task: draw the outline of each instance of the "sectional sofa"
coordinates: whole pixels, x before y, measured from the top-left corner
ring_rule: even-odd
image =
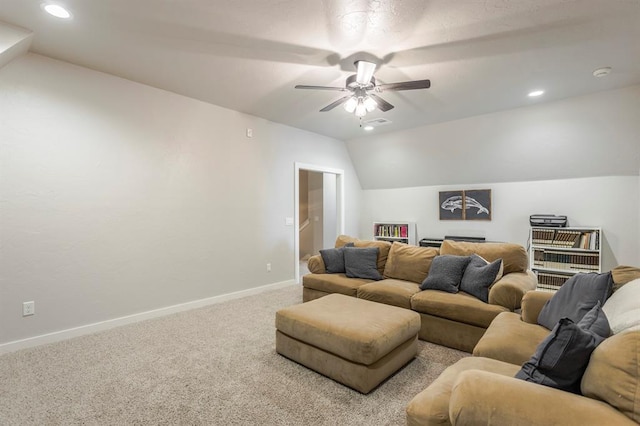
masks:
[[[612,335],[604,339],[587,358],[586,368],[577,378],[578,390],[569,391],[515,378],[522,366],[534,359],[533,354],[541,354],[552,362],[540,364],[544,372],[562,365],[566,353],[581,351],[578,337],[563,343],[557,327],[552,331],[538,324],[543,307],[553,296],[553,292],[529,291],[523,299],[521,316],[515,313],[502,313],[496,317],[474,350],[473,356],[464,358],[446,369],[430,386],[414,397],[406,407],[407,424],[411,426],[490,424],[495,426],[508,425],[634,425],[640,421],[640,268],[621,266],[612,270],[614,294],[605,302],[602,311],[606,313]],[[561,355],[547,355],[553,340],[564,349]]]
[[[414,310],[420,314],[421,320],[420,339],[461,350],[471,352],[490,324],[497,315],[504,312],[512,312],[520,308],[522,298],[527,291],[535,289],[537,282],[535,275],[527,269],[528,261],[526,250],[518,244],[504,243],[474,243],[445,240],[440,248],[414,246],[383,241],[366,241],[342,235],[336,239],[335,249],[351,245],[357,248],[377,248],[376,269],[382,279],[378,280],[364,278],[348,277],[346,273],[328,273],[321,255],[312,256],[308,263],[310,274],[303,276],[303,298],[305,302],[333,293],[337,293]],[[431,289],[421,290],[420,286],[428,275],[432,264],[437,255],[468,256],[475,253],[490,263],[502,258],[502,276],[489,287],[487,302],[463,291],[455,293]]]

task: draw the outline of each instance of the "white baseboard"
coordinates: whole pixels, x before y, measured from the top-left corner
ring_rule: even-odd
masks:
[[[269,291],[296,285],[295,279],[281,282],[275,283],[240,291],[170,306],[117,318],[36,336],[0,344],[0,354],[3,354],[27,348],[60,341],[109,329],[145,320],[215,304],[239,298],[258,294]]]

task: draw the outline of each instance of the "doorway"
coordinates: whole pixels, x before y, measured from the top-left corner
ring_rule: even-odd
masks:
[[[314,165],[299,163],[295,163],[295,183],[294,242],[295,272],[296,282],[300,283],[301,267],[301,260],[318,253],[320,249],[332,247],[337,236],[344,233],[344,174],[343,170]]]

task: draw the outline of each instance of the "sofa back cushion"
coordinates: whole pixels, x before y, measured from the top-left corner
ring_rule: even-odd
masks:
[[[621,333],[608,338],[597,347],[592,354],[589,363],[582,379],[581,388],[583,395],[606,402],[614,407],[636,422],[640,422],[640,379],[639,374],[640,356],[640,330]]]
[[[611,270],[612,275],[614,284],[613,289],[614,292],[618,290],[621,287],[633,280],[640,278],[640,268],[636,267],[628,266],[624,265],[620,265]]]
[[[350,236],[344,235],[340,235],[336,238],[335,247],[336,248],[340,248],[344,246],[348,243],[354,243],[359,240],[356,238]]]
[[[469,256],[472,254],[477,254],[490,262],[494,261],[501,258],[503,261],[504,274],[515,272],[526,272],[528,265],[527,253],[523,246],[511,243],[479,243],[444,240],[440,249],[440,254],[447,255]]]
[[[439,254],[439,249],[432,247],[420,247],[396,242],[391,246],[383,273],[384,277],[415,282],[421,284],[427,276],[433,259]]]

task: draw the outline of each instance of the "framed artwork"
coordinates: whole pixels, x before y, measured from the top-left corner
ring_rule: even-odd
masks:
[[[491,220],[491,189],[485,189],[481,190],[439,191],[439,204],[440,220]]]
[[[440,220],[464,220],[464,214],[463,201],[464,191],[441,191],[439,194],[440,216]]]

